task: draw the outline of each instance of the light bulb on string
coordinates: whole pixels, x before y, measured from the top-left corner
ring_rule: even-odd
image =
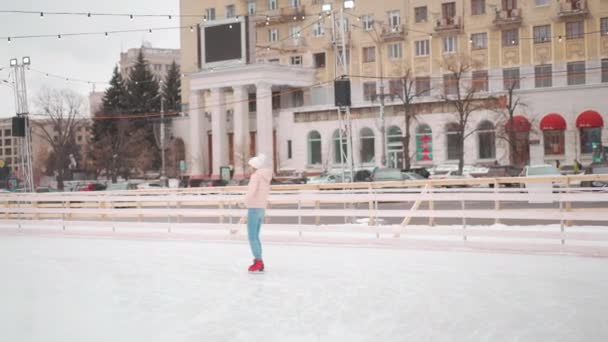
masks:
[[[152,33],[152,29],[149,29],[148,32],[151,33]]]
[[[61,34],[57,34],[59,35],[57,36],[59,41],[61,38]]]
[[[203,17],[203,21],[206,22],[207,22],[207,17],[205,14]]]
[[[8,37],[8,43],[11,43],[11,37]]]
[[[233,29],[231,28],[233,27],[231,23],[229,26],[229,29]]]
[[[44,13],[42,12],[40,12],[40,17],[41,19],[44,18]]]
[[[91,13],[87,13],[87,17],[90,18],[91,18]]]
[[[108,32],[106,32],[104,34],[106,38],[108,36]]]
[[[558,40],[561,44],[562,40],[562,38],[561,34],[558,38]]]
[[[190,26],[190,32],[194,32],[193,26]]]
[[[171,20],[172,18],[172,16],[170,15],[168,15],[168,19]]]
[[[130,19],[132,22],[134,18],[132,14],[130,15]]]

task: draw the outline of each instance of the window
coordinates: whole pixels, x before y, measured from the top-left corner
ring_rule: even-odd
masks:
[[[477,129],[478,141],[478,155],[479,159],[494,159],[496,155],[495,138],[495,131],[494,126],[491,122],[487,121],[482,121],[479,125]]]
[[[292,140],[287,140],[287,159],[292,159]]]
[[[400,98],[404,96],[404,92],[403,83],[401,79],[391,79],[389,82],[389,94],[394,96],[398,96]]]
[[[389,12],[388,11],[389,24],[391,28],[396,28],[401,25],[400,18],[400,11],[398,10],[394,10]]]
[[[543,130],[544,146],[544,155],[563,155],[565,150],[565,139],[563,130]]]
[[[415,56],[428,56],[430,52],[429,45],[429,40],[421,40],[419,41],[415,41]]]
[[[502,45],[505,46],[517,46],[519,43],[519,33],[518,29],[509,29],[511,30],[506,30],[502,31]]]
[[[278,58],[274,58],[272,59],[268,59],[268,63],[273,64],[279,64],[280,60]]]
[[[268,9],[271,10],[276,10],[278,8],[277,4],[277,0],[268,0]]]
[[[5,139],[4,141],[4,145],[9,146],[7,145],[11,145],[11,139]]]
[[[78,135],[77,138],[77,142],[80,142],[78,143],[82,142],[82,136]]]
[[[502,0],[502,10],[505,10],[509,11],[515,9],[517,9],[517,0]]]
[[[507,90],[513,87],[513,89],[519,89],[520,87],[520,72],[519,68],[505,68],[507,69],[503,69],[503,82],[504,90]]]
[[[586,80],[585,68],[585,64],[584,60],[579,62],[571,62],[567,64],[568,81],[568,85],[576,85],[585,84]]]
[[[541,6],[548,5],[549,1],[550,0],[535,0],[535,5],[537,6]]]
[[[304,95],[302,90],[296,90],[291,93],[292,106],[295,107],[302,107],[304,104]]]
[[[472,0],[471,3],[471,11],[472,15],[481,15],[486,13],[486,7],[485,0]]]
[[[311,131],[308,135],[308,165],[317,165],[322,163],[321,144],[321,134],[317,131]]]
[[[444,95],[456,95],[458,92],[458,82],[457,77],[453,74],[447,74],[443,76],[444,82]]]
[[[488,90],[488,71],[486,70],[481,70],[479,71],[473,71],[472,74],[472,89],[477,92],[487,92]]]
[[[321,53],[317,53],[313,54],[313,56],[314,64],[315,68],[322,68],[326,66],[326,60],[325,53],[323,52]]]
[[[594,152],[594,145],[601,145],[602,139],[601,140],[602,127],[580,127],[580,139],[581,153],[586,154],[590,154]]]
[[[426,96],[430,95],[430,77],[417,77],[416,76],[415,81],[416,94],[420,96]]]
[[[347,154],[347,140],[344,131],[335,130],[333,135],[334,163],[342,163],[348,161]],[[343,139],[340,139],[340,135],[341,137]]]
[[[388,54],[390,59],[398,59],[402,57],[402,44],[400,43],[396,43],[394,44],[389,44],[388,47]]]
[[[215,20],[216,16],[215,15],[215,8],[207,8],[206,11],[206,16],[209,21]]]
[[[537,88],[552,87],[552,64],[546,64],[544,65],[539,65],[535,66],[535,87]]]
[[[450,2],[446,3],[442,3],[442,18],[445,19],[447,24],[450,25],[454,24],[454,18],[456,15],[456,6],[455,2]]]
[[[364,15],[362,18],[363,23],[363,27],[365,31],[369,31],[373,29],[374,20],[372,15]]]
[[[569,39],[574,39],[583,38],[584,36],[584,21],[580,21],[567,22],[566,25],[566,38]]]
[[[299,7],[301,5],[301,1],[299,0],[290,0],[290,3],[291,7]]]
[[[375,141],[374,134],[373,130],[367,127],[365,127],[360,130],[361,142],[360,153],[361,163],[373,163],[375,156]]]
[[[339,18],[336,18],[335,21],[336,27],[341,28],[343,25],[345,32],[348,32],[350,30],[350,26],[348,18],[343,18],[343,19],[341,22]]]
[[[601,79],[603,83],[604,83],[608,82],[608,59],[602,59],[601,64],[601,69],[602,75]]]
[[[364,100],[367,101],[371,101],[375,100],[376,96],[376,82],[364,82],[363,84]]]
[[[551,26],[549,25],[543,25],[541,26],[534,26],[533,30],[534,42],[536,44],[544,43],[546,42],[550,42],[551,40]]]
[[[231,4],[226,6],[226,18],[232,18],[236,16],[236,14],[235,5]]]
[[[446,126],[447,142],[447,160],[458,160],[462,153],[461,138],[460,140],[461,135],[459,129],[459,125],[456,123],[451,123]]]
[[[422,7],[417,7],[413,10],[415,10],[415,22],[417,23],[422,22],[426,22],[427,20],[427,7],[425,6],[420,6]]]
[[[321,22],[316,22],[313,26],[313,36],[318,37],[323,36],[325,33],[325,28],[323,23]]]
[[[247,5],[248,14],[253,15],[256,13],[256,2],[254,0],[250,0]]]
[[[290,64],[293,65],[302,65],[302,57],[301,55],[297,55],[295,56],[291,56],[290,59]]]
[[[12,153],[12,149],[10,148],[5,148],[5,155],[11,155]]]
[[[278,40],[279,34],[278,29],[272,29],[268,30],[269,35],[268,36],[268,41],[271,42],[275,42]]]
[[[432,138],[432,130],[427,124],[423,124],[416,128],[416,161],[433,161]]]
[[[403,160],[403,136],[402,132],[400,128],[396,126],[390,126],[387,131],[387,153],[388,155],[387,166],[391,168],[402,168]]]
[[[457,49],[457,37],[455,36],[448,36],[443,38],[443,45],[444,53],[455,53]]]
[[[362,55],[363,63],[375,62],[375,47],[364,47],[362,51]]]
[[[301,30],[299,26],[294,26],[290,27],[290,35],[291,39],[295,42],[293,43],[296,44],[299,42],[300,35],[300,32]]]
[[[603,36],[608,36],[608,17],[606,17],[600,19],[600,34]]]
[[[473,50],[486,49],[487,49],[487,34],[485,31],[484,33],[480,33],[472,34],[471,37],[471,47]]]

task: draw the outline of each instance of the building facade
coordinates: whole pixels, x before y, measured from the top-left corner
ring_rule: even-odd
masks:
[[[254,1],[180,0],[181,14],[201,14],[202,18],[183,16],[181,33],[182,71],[182,102],[186,104],[188,118],[174,124],[177,134],[186,142],[188,173],[193,177],[219,174],[219,166],[233,165],[240,175],[249,156],[260,151],[272,156],[276,171],[303,171],[314,173],[341,166],[345,139],[352,139],[352,156],[356,167],[403,166],[405,123],[399,78],[407,75],[416,93],[409,143],[412,165],[423,166],[456,163],[459,151],[454,139],[458,121],[453,109],[445,105],[445,98],[452,90],[450,63],[468,61],[459,84],[462,89],[474,88],[478,98],[505,96],[507,88],[514,86],[514,99],[520,100],[511,129],[503,111],[488,107],[474,111],[467,125],[464,153],[465,164],[521,164],[591,162],[593,146],[607,143],[608,96],[608,3],[602,0],[458,1],[407,0],[403,1],[354,1],[354,7],[342,9],[345,1],[290,0],[266,0]],[[249,45],[255,47],[255,57],[246,65],[236,62],[210,68],[200,67],[200,36],[191,28],[217,21],[228,21],[247,15],[255,37]],[[344,73],[351,79],[351,129],[340,122],[334,102],[333,81]],[[510,145],[504,137],[509,128],[514,131],[516,142]],[[337,51],[345,51],[346,62],[336,58]],[[509,148],[516,149],[516,159],[511,161]]]
[[[123,76],[128,75],[130,70],[136,62],[138,56],[141,51],[149,65],[151,72],[160,80],[164,79],[173,62],[180,66],[181,55],[180,50],[174,49],[156,48],[152,47],[150,43],[145,42],[141,47],[128,49],[127,52],[122,52],[120,55],[119,65],[120,71]]]
[[[4,165],[10,168],[12,174],[16,174],[19,171],[20,165],[19,166],[20,161],[18,157],[19,142],[17,137],[12,137],[12,118],[6,118],[4,119],[0,119],[0,160],[2,160]]]

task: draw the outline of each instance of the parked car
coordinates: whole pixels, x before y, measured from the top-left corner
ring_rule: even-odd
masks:
[[[523,169],[520,167],[509,165],[496,165],[494,166],[489,166],[486,173],[476,173],[470,174],[476,178],[496,178],[513,177],[517,177],[521,175]],[[520,183],[501,183],[502,186],[509,187],[518,187]],[[494,187],[494,184],[489,184],[490,187]]]
[[[86,182],[88,183],[83,183],[77,184],[75,188],[74,187],[74,191],[102,191],[106,189],[106,185],[102,183],[94,182]]]
[[[343,178],[341,174],[325,173],[322,174],[318,176],[316,176],[310,177],[307,182],[307,184],[324,184],[341,183],[343,182]],[[344,178],[349,179],[348,175]]]
[[[608,175],[608,163],[600,163],[598,164],[592,164],[584,170],[584,174],[588,175],[591,174],[597,174]],[[608,181],[581,181],[581,187],[591,187],[604,188],[608,188]]]
[[[559,170],[561,174],[566,176],[578,174],[575,172],[575,168],[574,165],[563,165],[561,166],[560,166]],[[580,172],[581,171],[577,172],[580,173]]]
[[[564,177],[554,165],[546,164],[541,164],[537,165],[529,165],[524,168],[522,172],[522,176],[527,177],[534,177],[538,178],[543,177]],[[565,184],[561,182],[553,182],[553,187],[561,187]],[[525,188],[525,184],[522,183],[521,186]]]
[[[429,178],[431,174],[426,168],[420,167],[419,168],[415,168],[405,169],[401,170],[404,172],[412,172],[417,174],[423,177],[423,178],[427,179]]]
[[[37,193],[42,193],[57,192],[57,190],[53,188],[49,187],[44,187],[40,186],[42,187],[37,187],[36,190]]]
[[[139,183],[127,181],[128,182],[119,182],[115,183],[109,182],[106,187],[106,190],[109,191],[130,190],[133,190],[138,189],[138,184],[142,184],[140,183]]]
[[[373,176],[373,180],[377,182],[386,181],[397,181],[418,180],[424,180],[425,178],[417,173],[411,172],[405,172],[399,169],[395,168],[379,168],[374,171]]]

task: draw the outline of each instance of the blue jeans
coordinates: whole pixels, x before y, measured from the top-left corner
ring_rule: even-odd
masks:
[[[255,259],[262,260],[262,248],[261,243],[259,237],[261,227],[265,214],[265,209],[257,208],[248,208],[248,214],[247,225],[249,241],[252,253]]]

